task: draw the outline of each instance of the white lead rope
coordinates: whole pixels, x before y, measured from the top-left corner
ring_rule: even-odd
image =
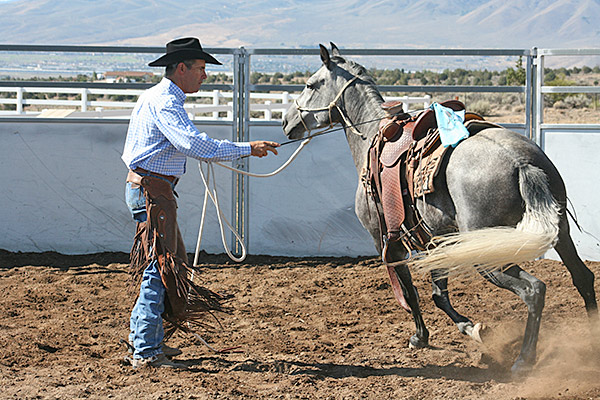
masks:
[[[202,180],[205,186],[205,195],[200,226],[199,231],[197,244],[194,261],[194,266],[197,265],[199,254],[199,250],[202,238],[202,234],[206,212],[207,203],[207,199],[210,198],[216,209],[217,213],[217,217],[219,224],[222,242],[226,252],[233,261],[240,262],[244,260],[246,256],[246,249],[240,236],[223,214],[219,204],[216,185],[214,177],[214,168],[211,162],[207,162],[207,175],[205,175],[201,162],[199,162],[199,169]],[[236,257],[230,250],[227,244],[223,223],[225,223],[231,232],[235,235],[236,239],[242,246],[242,253],[240,257]],[[213,182],[213,186],[211,190],[210,183],[211,177]]]
[[[262,174],[252,173],[231,167],[227,165],[217,162],[213,162],[199,161],[198,165],[201,177],[205,187],[205,193],[197,243],[193,265],[197,267],[198,263],[201,243],[207,206],[208,198],[210,198],[216,209],[220,230],[222,242],[227,255],[235,262],[241,262],[246,258],[247,250],[242,238],[223,214],[219,204],[215,180],[213,163],[237,173],[253,177],[265,178],[274,176],[284,170],[297,156],[304,147],[310,142],[311,138],[306,138],[283,165],[271,173]],[[236,257],[230,250],[225,237],[224,223],[235,236],[235,240],[241,245],[242,253],[240,257]],[[207,164],[207,175],[205,175],[202,165],[203,162]],[[213,181],[211,190],[210,184],[211,175]],[[193,278],[193,270],[192,272],[192,280]]]

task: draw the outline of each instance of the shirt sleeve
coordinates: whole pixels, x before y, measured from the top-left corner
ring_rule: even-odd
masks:
[[[251,153],[251,148],[249,142],[232,142],[228,140],[219,140],[211,138],[205,133],[198,130],[189,118],[183,106],[170,99],[163,106],[158,108],[156,122],[157,126],[171,144],[179,151],[189,157],[210,161],[227,161],[236,159]]]

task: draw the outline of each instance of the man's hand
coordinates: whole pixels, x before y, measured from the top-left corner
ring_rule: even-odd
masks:
[[[251,151],[252,156],[262,157],[267,156],[269,150],[276,155],[278,154],[276,148],[280,146],[280,144],[276,142],[268,141],[250,141]]]

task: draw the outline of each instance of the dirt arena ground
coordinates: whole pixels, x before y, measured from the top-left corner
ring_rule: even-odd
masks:
[[[460,334],[448,318],[432,304],[428,280],[415,276],[430,334],[430,348],[409,351],[406,342],[415,329],[411,317],[395,303],[385,270],[375,258],[291,258],[250,256],[244,264],[234,264],[222,256],[204,255],[200,278],[206,287],[232,296],[233,313],[219,316],[223,328],[203,337],[216,348],[239,346],[237,353],[214,353],[192,337],[177,335],[169,342],[185,351],[178,359],[190,367],[189,371],[133,370],[122,361],[127,352],[119,340],[126,337],[131,300],[126,294],[127,254],[118,253],[66,257],[56,253],[18,254],[0,251],[0,399],[415,399],[600,399],[600,356],[592,350],[586,314],[568,273],[560,262],[546,260],[529,263],[525,268],[546,282],[548,288],[536,369],[528,378],[514,382],[508,372],[518,350],[527,309],[515,295],[489,285],[481,279],[451,281],[451,296],[458,311],[490,326],[492,334],[484,346]],[[600,277],[600,263],[590,262],[589,267]]]

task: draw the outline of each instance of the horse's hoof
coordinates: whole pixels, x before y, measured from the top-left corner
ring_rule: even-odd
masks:
[[[479,323],[477,323],[472,329],[470,333],[468,333],[473,339],[480,343],[484,343],[483,338],[488,332],[487,333],[488,328],[483,324]]]
[[[533,368],[533,364],[527,362],[521,358],[520,358],[515,361],[515,362],[511,368],[511,373],[513,378],[516,379],[522,379],[529,375]]]
[[[412,349],[417,349],[424,348],[428,346],[428,340],[426,339],[422,339],[415,335],[414,335],[410,338],[409,343],[409,348]]]

